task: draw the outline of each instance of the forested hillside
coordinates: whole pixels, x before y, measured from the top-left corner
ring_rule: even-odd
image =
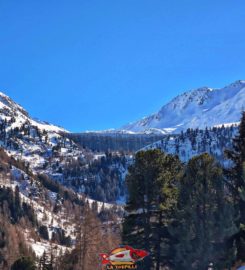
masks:
[[[4,270],[11,269],[33,269],[92,270],[101,263],[93,255],[109,251],[119,244],[129,244],[136,248],[142,248],[150,252],[150,256],[139,263],[139,269],[149,270],[172,269],[206,269],[211,266],[215,269],[224,269],[244,261],[244,183],[244,130],[245,114],[240,125],[227,125],[203,129],[189,129],[178,134],[167,135],[127,134],[92,134],[74,135],[52,125],[33,120],[24,109],[5,96],[1,95],[0,143],[2,147],[0,153],[0,266]]]
[[[0,151],[0,226],[0,269],[7,270],[12,269],[68,269],[92,269],[97,266],[99,262],[94,259],[93,254],[100,252],[101,248],[108,252],[120,238],[118,223],[122,215],[122,209],[115,206],[100,203],[88,199],[66,188],[44,175],[34,174],[24,162],[16,161],[13,157],[9,157],[2,148]],[[28,266],[28,268],[20,268],[24,265]]]
[[[210,128],[207,128],[203,130],[199,129],[187,129],[184,133],[183,130],[180,134],[172,135],[166,135],[160,140],[154,143],[143,148],[144,150],[155,149],[160,149],[165,152],[171,154],[178,155],[181,160],[185,162],[191,158],[197,155],[204,153],[208,153],[215,158],[215,159],[223,164],[229,165],[229,163],[226,159],[224,153],[226,149],[232,149],[232,140],[238,132],[238,125],[224,126],[223,124],[222,126]]]
[[[67,137],[71,139],[83,148],[87,148],[94,151],[103,152],[111,151],[109,152],[116,152],[120,151],[126,153],[131,153],[136,151],[163,138],[163,135],[159,134],[159,135],[153,133],[151,134],[128,134],[108,132],[107,133],[99,132],[95,133],[91,132],[85,133],[64,133]]]
[[[130,167],[126,180],[129,195],[126,206],[126,214],[123,224],[123,242],[149,251],[151,255],[145,259],[144,263],[140,265],[140,269],[152,269],[156,270],[165,269],[204,269],[228,269],[245,263],[245,201],[244,197],[245,191],[244,165],[245,161],[245,113],[243,113],[241,124],[234,139],[230,150],[226,150],[226,155],[230,162],[230,166],[225,168],[212,156],[206,153],[192,157],[187,163],[182,163],[178,156],[165,153],[158,149],[143,151],[139,151],[136,155],[134,164]]]
[[[89,148],[82,148],[77,144],[68,136],[68,132],[61,128],[32,119],[24,109],[4,94],[0,93],[0,145],[6,150],[8,154],[16,159],[22,161],[31,170],[35,173],[42,174],[65,186],[71,188],[75,191],[89,196],[94,199],[104,202],[115,202],[120,200],[125,194],[124,180],[128,164],[131,162],[132,158],[131,154],[125,154],[117,151],[110,153],[107,151],[95,151]]]

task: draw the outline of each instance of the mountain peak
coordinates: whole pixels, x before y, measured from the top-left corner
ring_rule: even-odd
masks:
[[[186,107],[188,103],[192,103],[194,102],[198,104],[198,105],[203,104],[204,100],[209,97],[208,96],[208,95],[213,89],[206,87],[203,87],[199,88],[184,92],[184,93],[179,95],[172,100],[166,105],[161,108],[163,108],[166,106],[171,105],[175,107],[178,106]]]
[[[31,118],[27,111],[21,106],[14,101],[8,96],[4,93],[0,91],[0,120],[8,120],[12,119],[12,123],[13,122],[11,126],[12,128],[19,127],[25,123],[27,122],[34,126],[36,126],[40,129],[43,130],[47,130],[57,132],[67,132],[66,130],[60,127],[50,124],[46,122],[42,122],[42,121]]]
[[[0,108],[3,109],[13,111],[16,113],[19,112],[19,113],[24,115],[25,117],[29,117],[29,115],[27,111],[22,107],[14,101],[8,96],[2,92],[0,92]]]
[[[245,100],[245,80],[238,80],[223,88],[217,89],[206,87],[202,87],[185,92],[177,96],[161,108],[157,113],[133,123],[123,126],[122,129],[134,132],[145,133],[146,131],[155,129],[164,131],[168,133],[177,133],[188,128],[204,128],[227,123],[239,122],[241,113],[244,108]]]
[[[238,80],[225,87],[226,88],[234,88],[241,87],[245,87],[245,80]]]

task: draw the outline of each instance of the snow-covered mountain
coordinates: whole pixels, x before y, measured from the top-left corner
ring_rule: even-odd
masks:
[[[102,220],[98,219],[99,225],[103,227],[103,216],[108,216],[107,222],[113,222],[111,217],[120,219],[121,207],[114,204],[105,203],[104,201],[115,201],[124,196],[124,184],[123,179],[126,169],[122,164],[120,157],[98,153],[94,153],[89,149],[80,148],[74,141],[66,136],[69,132],[62,128],[32,118],[25,109],[3,93],[0,93],[0,207],[6,196],[10,203],[18,193],[20,204],[18,209],[15,204],[13,214],[16,218],[16,223],[21,217],[25,229],[21,228],[23,240],[28,247],[32,249],[39,258],[44,252],[48,252],[51,243],[58,252],[70,251],[74,248],[77,228],[85,214],[81,211],[85,205],[89,205]],[[18,224],[13,225],[17,228],[22,227]],[[101,199],[101,202],[92,199]],[[73,214],[73,208],[77,210]],[[14,218],[10,215],[9,220]]]
[[[66,130],[60,127],[50,124],[46,122],[43,122],[33,118],[31,118],[27,111],[22,107],[11,99],[11,98],[4,94],[4,93],[0,92],[0,119],[6,121],[8,121],[12,120],[12,122],[10,126],[9,125],[9,129],[13,129],[17,127],[19,128],[21,126],[26,123],[30,124],[30,125],[38,127],[40,130],[44,130],[56,132],[67,132]]]
[[[103,152],[99,152],[77,145],[66,130],[56,126],[31,118],[26,110],[16,103],[11,98],[0,92],[0,146],[12,157],[22,162],[35,174],[42,174],[81,194],[85,194],[91,198],[96,200],[113,202],[117,201],[123,196],[125,191],[123,180],[127,166],[127,158],[117,153],[111,155],[107,155]]]
[[[43,255],[44,250],[47,254],[50,250],[50,244],[58,253],[70,252],[75,248],[78,226],[85,217],[84,206],[89,205],[90,209],[95,210],[99,218],[106,214],[109,217],[108,222],[115,222],[110,219],[109,214],[120,219],[122,208],[114,205],[95,201],[64,187],[58,183],[51,180],[47,176],[36,174],[20,160],[17,160],[7,154],[4,149],[0,148],[0,209],[5,203],[5,209],[11,209],[11,211],[6,211],[4,218],[6,223],[10,219],[13,227],[21,233],[21,239],[30,250],[39,258]],[[101,217],[99,225],[103,228],[103,221]],[[12,201],[16,203],[11,206]],[[2,265],[0,260],[0,270]],[[1,246],[1,257],[2,255],[2,248]]]
[[[214,89],[206,87],[198,88],[198,89],[186,92],[176,97],[161,108],[159,112],[148,117],[142,119],[133,123],[128,124],[122,127],[121,130],[139,133],[158,132],[167,133],[177,133],[188,128],[197,128],[204,129],[207,127],[211,127],[224,124],[229,125],[239,122],[241,116],[241,112],[245,106],[245,81],[240,80],[220,89]]]
[[[42,122],[31,117],[25,109],[15,102],[9,97],[3,93],[0,92],[0,146],[7,150],[10,155],[18,159],[25,161],[35,171],[39,171],[50,159],[54,151],[65,154],[72,148],[75,152],[76,146],[72,141],[64,137],[64,133],[68,132],[64,129],[46,122]]]

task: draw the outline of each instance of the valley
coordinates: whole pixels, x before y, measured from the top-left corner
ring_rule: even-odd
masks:
[[[233,140],[239,132],[239,125],[240,105],[233,108],[234,112],[228,119],[215,118],[215,122],[209,121],[202,124],[193,121],[189,114],[193,107],[197,108],[205,106],[206,102],[219,107],[218,101],[210,101],[213,94],[207,89],[199,89],[188,94],[181,95],[168,104],[166,108],[171,108],[171,114],[163,107],[157,117],[152,116],[135,124],[138,128],[131,125],[120,130],[78,133],[72,133],[60,127],[41,121],[32,118],[27,111],[4,94],[0,92],[0,142],[1,146],[0,159],[1,170],[0,175],[0,200],[1,214],[5,221],[1,226],[5,233],[9,237],[24,239],[24,254],[36,258],[36,261],[43,265],[50,263],[58,269],[60,262],[70,264],[65,259],[74,260],[76,267],[86,265],[84,270],[90,270],[92,266],[98,265],[98,261],[94,261],[91,254],[98,253],[103,249],[109,252],[117,244],[121,243],[122,227],[127,212],[130,195],[128,190],[127,181],[128,170],[135,165],[135,156],[142,152],[158,151],[178,157],[183,164],[187,164],[192,158],[207,153],[223,166],[228,169],[232,164],[224,152],[232,150]],[[239,81],[225,88],[222,102],[226,102],[228,90],[229,99],[233,99],[231,93],[241,96],[245,91],[245,86],[243,82]],[[1,253],[0,262],[1,269],[7,269],[20,254],[20,249],[15,248],[15,254],[12,258],[8,248]],[[185,125],[178,125],[182,128],[167,127],[164,121],[159,120],[160,114],[169,119],[177,119],[174,114],[178,114],[185,118]],[[85,262],[77,255],[82,253],[87,258]],[[11,225],[15,231],[14,233],[7,228]],[[227,107],[228,114],[232,108]],[[88,251],[87,246],[94,248]],[[159,123],[155,128],[155,120]],[[209,123],[210,127],[203,125]]]

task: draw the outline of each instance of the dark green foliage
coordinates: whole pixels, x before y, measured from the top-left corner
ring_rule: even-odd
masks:
[[[0,187],[0,210],[1,208],[6,210],[6,204],[8,207],[8,213],[4,213],[10,217],[12,223],[17,223],[20,219],[22,217],[27,217],[32,224],[37,224],[36,217],[33,210],[30,206],[25,203],[21,203],[20,198],[18,187],[17,186],[14,193],[11,188]]]
[[[38,179],[42,184],[44,187],[53,192],[58,193],[60,192],[60,185],[53,180],[51,180],[48,176],[41,174],[43,175],[39,174],[41,175],[38,175]]]
[[[5,233],[3,229],[1,227],[0,230],[0,249],[3,248],[4,248],[5,244],[6,244]]]
[[[198,269],[203,270],[207,269],[210,263],[214,264],[215,268],[224,269],[224,265],[227,254],[226,246],[226,242],[231,235],[237,230],[232,219],[233,219],[232,205],[228,201],[226,196],[222,169],[217,164],[213,158],[207,154],[203,154],[191,159],[188,163],[181,181],[180,191],[178,205],[178,210],[176,213],[176,222],[172,229],[172,233],[178,240],[175,246],[175,252],[174,261],[175,269]]]
[[[64,180],[64,185],[70,187],[76,191],[81,189],[83,186],[83,192],[90,197],[96,200],[108,202],[115,202],[120,196],[124,196],[126,192],[125,188],[125,184],[121,173],[127,169],[127,161],[125,155],[113,154],[106,152],[105,155],[89,162],[89,166],[85,166],[85,163],[83,159],[73,160],[66,166],[63,169],[63,173],[64,179],[69,179],[66,181]]]
[[[207,128],[204,130],[198,129],[187,129],[184,133],[182,130],[181,134],[177,134],[165,135],[162,140],[156,143],[156,146],[165,152],[173,151],[179,156],[181,160],[187,161],[191,156],[203,153],[208,153],[213,156],[214,156],[216,160],[223,164],[224,164],[225,160],[224,150],[232,148],[232,139],[236,133],[238,128],[233,126],[227,127],[222,126],[218,127]],[[190,144],[191,148],[188,147]]]
[[[64,246],[69,246],[67,247],[71,246],[71,237],[65,235],[65,231],[63,229],[59,228],[57,228],[52,234],[52,241]]]
[[[46,175],[40,174],[37,175],[37,180],[46,188],[51,191],[57,193],[57,198],[58,200],[62,198],[64,200],[68,200],[72,203],[83,206],[84,202],[81,198],[78,198],[78,196],[74,191],[70,190],[63,186],[59,183],[53,180]],[[59,205],[55,205],[54,210],[54,212],[59,210]]]
[[[126,209],[127,213],[123,223],[123,240],[125,244],[148,250],[152,256],[145,259],[143,269],[151,269],[158,270],[167,267],[171,269],[195,269],[206,270],[212,262],[215,269],[224,269],[233,265],[236,251],[232,237],[237,231],[235,215],[231,198],[224,176],[223,170],[217,163],[214,158],[207,154],[203,154],[190,160],[187,165],[183,166],[177,157],[165,154],[158,150],[150,150],[143,152],[137,152],[135,159],[135,163],[131,166],[126,180],[129,194]]]
[[[129,168],[129,173],[126,180],[128,188],[129,195],[126,209],[127,213],[123,225],[123,242],[138,248],[143,248],[147,250],[151,253],[151,257],[145,259],[145,269],[149,269],[155,265],[155,269],[159,269],[164,264],[169,264],[168,257],[168,251],[164,250],[162,244],[169,241],[168,227],[171,222],[171,216],[177,204],[177,190],[178,176],[182,167],[178,158],[170,155],[166,155],[159,150],[151,150],[144,152],[137,152],[134,165]]]
[[[29,257],[23,257],[15,261],[13,265],[11,266],[11,270],[36,270],[35,264],[33,260]]]
[[[7,243],[5,242],[7,241],[6,237],[6,233],[4,229],[4,227],[3,229],[0,225],[0,267],[5,261],[5,259],[3,254],[2,251],[6,246]]]
[[[37,220],[36,216],[32,207],[25,202],[23,202],[22,205],[22,207],[24,214],[29,220],[33,226],[37,225]]]
[[[237,234],[233,236],[232,240],[236,247],[237,251],[237,260],[245,261],[245,112],[242,113],[241,122],[239,128],[239,134],[234,138],[233,143],[233,151],[227,151],[227,156],[232,162],[232,168],[226,171],[230,190],[233,196],[233,202],[236,213],[237,218],[236,223],[239,230]]]
[[[140,149],[161,139],[165,135],[145,134],[107,134],[99,133],[101,134],[95,133],[84,133],[76,134],[68,133],[64,135],[67,136],[81,146],[81,147],[91,149],[94,151],[103,152],[112,151],[114,152],[119,151],[130,152],[134,152]]]
[[[47,226],[43,225],[42,224],[39,228],[39,233],[42,238],[46,240],[49,240],[49,236]]]

